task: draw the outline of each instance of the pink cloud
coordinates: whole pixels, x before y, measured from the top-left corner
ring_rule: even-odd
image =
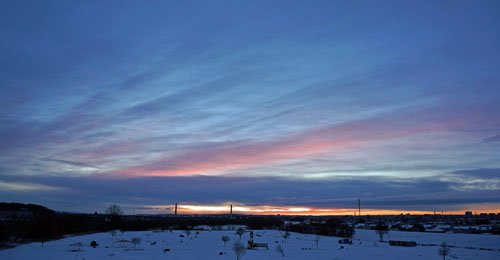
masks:
[[[218,145],[211,147],[200,148],[141,165],[113,171],[106,174],[118,177],[149,176],[176,176],[214,174],[220,174],[280,163],[292,160],[306,158],[324,153],[341,152],[350,149],[358,148],[368,144],[425,133],[445,130],[455,123],[449,122],[425,123],[399,116],[389,116],[387,117],[351,122],[318,129],[309,130],[292,136],[288,136],[276,141],[227,145]]]

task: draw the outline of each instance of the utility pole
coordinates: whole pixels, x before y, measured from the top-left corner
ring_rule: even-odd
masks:
[[[360,199],[358,199],[358,215],[361,219],[361,205],[360,207],[361,203],[360,205]]]
[[[178,203],[175,203],[174,216],[177,216],[178,207]]]
[[[233,206],[231,203],[230,208],[230,216],[232,219],[233,210]]]

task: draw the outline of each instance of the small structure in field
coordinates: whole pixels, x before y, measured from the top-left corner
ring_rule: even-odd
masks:
[[[114,246],[117,247],[126,247],[126,244],[133,242],[132,241],[124,239],[120,239],[122,240],[115,241],[114,244],[119,246]]]
[[[69,251],[76,252],[81,251],[81,249],[83,246],[84,245],[80,242],[75,242],[77,243],[70,244],[69,247]]]
[[[250,239],[249,237],[247,248],[249,249],[253,249],[264,248],[269,249],[269,247],[268,243],[255,243],[253,239],[254,239],[254,234],[252,230],[250,233]]]
[[[417,246],[417,243],[414,241],[402,241],[390,240],[389,242],[390,246],[398,246],[409,247],[413,247]]]
[[[338,240],[338,243],[341,244],[352,244],[352,240],[347,238],[342,239]]]

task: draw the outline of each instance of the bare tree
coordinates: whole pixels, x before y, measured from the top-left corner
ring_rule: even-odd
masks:
[[[376,231],[376,232],[379,237],[379,242],[383,242],[384,240],[384,236],[388,234],[388,230],[383,229],[379,229],[377,230]]]
[[[316,236],[314,240],[316,247],[316,249],[319,249],[320,237],[318,236]]]
[[[105,214],[109,216],[110,226],[112,229],[116,229],[120,228],[121,224],[120,226],[121,215],[123,214],[123,210],[118,205],[114,204],[112,205],[111,205],[105,210]]]
[[[445,243],[447,242],[443,242],[440,246],[440,248],[438,250],[438,255],[443,257],[443,260],[445,260],[447,255],[449,255],[451,250],[450,251],[450,247]]]
[[[244,254],[245,254],[246,250],[245,246],[239,241],[236,241],[233,245],[232,249],[236,256],[236,260],[240,260]]]
[[[134,245],[134,247],[138,247],[136,246],[141,243],[141,238],[137,237],[133,237],[135,238],[132,238],[132,242]]]
[[[224,247],[226,247],[226,243],[230,240],[229,236],[225,235],[223,236],[222,236],[221,240],[223,241],[224,245]]]
[[[383,242],[384,240],[384,236],[388,234],[388,230],[389,230],[388,226],[383,222],[379,222],[375,228],[376,232],[376,233],[379,237],[379,242]]]
[[[276,247],[276,251],[278,251],[282,256],[282,257],[286,256],[284,254],[284,249],[282,245],[280,244],[279,243]]]
[[[245,229],[241,227],[239,227],[236,232],[236,234],[239,236],[240,240],[242,236],[245,232]]]
[[[123,211],[120,206],[116,205],[117,204],[112,204],[105,210],[105,214],[107,215],[114,216],[119,216],[123,215]]]
[[[283,237],[285,241],[286,242],[288,238],[289,238],[291,234],[287,231],[283,234]]]

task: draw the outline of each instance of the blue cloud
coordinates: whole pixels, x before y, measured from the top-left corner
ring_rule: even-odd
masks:
[[[132,179],[111,180],[96,178],[81,177],[77,178],[57,177],[17,178],[7,177],[6,181],[13,183],[22,183],[31,182],[34,187],[58,187],[51,190],[43,189],[38,192],[35,190],[19,194],[19,191],[3,191],[2,196],[7,199],[18,198],[24,201],[43,194],[44,202],[60,210],[77,210],[81,206],[75,207],[74,201],[78,200],[79,204],[86,205],[84,209],[89,212],[100,210],[99,205],[114,202],[126,205],[170,205],[176,202],[200,204],[213,204],[229,202],[241,203],[249,205],[303,206],[325,208],[355,208],[357,199],[362,198],[365,209],[425,210],[429,211],[442,209],[451,210],[460,210],[471,205],[500,202],[496,191],[478,190],[463,192],[452,189],[449,183],[439,180],[427,180],[423,178],[408,180],[380,177],[365,178],[361,177],[353,177],[336,180],[302,181],[271,177],[250,178],[246,177],[212,177],[195,176],[191,177],[148,177]],[[60,202],[63,193],[67,202]]]

